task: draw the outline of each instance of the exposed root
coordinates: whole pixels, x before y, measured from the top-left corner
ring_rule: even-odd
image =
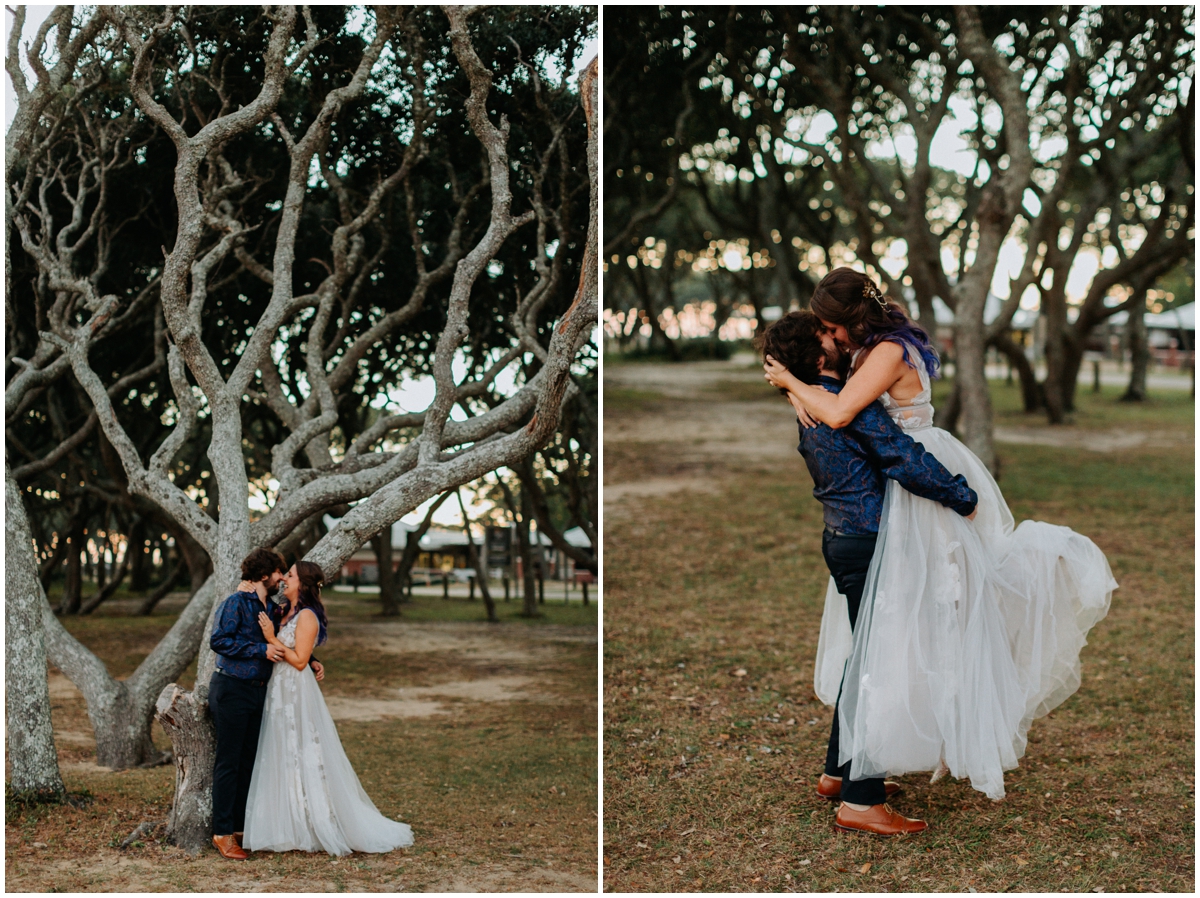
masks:
[[[166,824],[166,820],[154,820],[141,822],[126,839],[120,843],[119,849],[123,851],[140,839],[147,837],[156,830],[160,828],[165,828]]]

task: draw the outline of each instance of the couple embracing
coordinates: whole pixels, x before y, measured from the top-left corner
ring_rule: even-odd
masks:
[[[379,853],[413,844],[410,826],[382,817],[362,788],[340,744],[338,733],[318,687],[325,671],[311,652],[326,640],[327,622],[320,592],[325,580],[320,566],[301,560],[288,569],[281,554],[257,547],[242,561],[242,580],[237,591],[225,599],[217,613],[209,644],[218,657],[207,698],[217,733],[212,792],[214,845],[225,858],[245,860],[253,850],[323,852],[340,856],[355,851]]]
[[[815,484],[814,495],[824,506],[823,554],[831,573],[815,664],[816,695],[836,708],[818,795],[837,802],[836,828],[885,835],[920,832],[927,824],[895,812],[887,801],[901,789],[884,776],[932,770],[934,782],[949,772],[995,800],[1004,797],[1004,770],[1018,766],[1030,724],[1072,695],[1080,685],[1079,654],[1087,633],[1107,612],[1116,583],[1104,555],[1091,540],[1064,527],[1024,520],[1018,527],[986,466],[955,437],[934,425],[930,383],[940,364],[927,335],[865,275],[841,267],[819,282],[807,311],[793,312],[771,325],[760,338],[767,380],[786,394],[800,421],[800,450]]]

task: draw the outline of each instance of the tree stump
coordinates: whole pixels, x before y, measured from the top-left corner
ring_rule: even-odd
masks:
[[[212,834],[212,787],[214,763],[215,731],[206,705],[197,702],[193,693],[184,691],[173,683],[164,688],[156,704],[156,717],[172,741],[176,773],[176,785],[173,806],[167,822],[167,840],[195,855],[210,843]]]

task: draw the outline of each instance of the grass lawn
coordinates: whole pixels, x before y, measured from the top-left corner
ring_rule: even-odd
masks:
[[[81,807],[6,808],[6,879],[9,891],[372,891],[389,890],[510,891],[595,891],[596,880],[597,732],[597,607],[565,606],[548,595],[543,618],[518,618],[519,602],[499,603],[500,624],[484,623],[482,603],[421,597],[403,606],[400,620],[377,617],[378,597],[327,592],[331,638],[317,653],[328,667],[323,691],[337,719],[342,743],[364,787],[381,812],[413,826],[416,845],[386,854],[333,858],[323,855],[257,853],[246,864],[227,862],[210,850],[193,859],[160,841],[161,831],[121,852],[116,846],[143,820],[162,820],[169,811],[175,776],[173,766],[114,772],[96,766],[93,739],[82,698],[59,673],[51,671],[52,712],[63,777],[69,790],[91,793]],[[135,604],[118,596],[89,618],[66,619],[66,626],[105,661],[116,676],[128,676],[171,624],[183,598],[171,598],[149,618],[127,616]],[[157,723],[153,731],[161,748],[170,746]],[[391,714],[402,695],[410,710]],[[179,680],[190,687],[194,665]]]
[[[1032,726],[1027,754],[1006,779],[1008,796],[996,803],[952,778],[930,786],[927,775],[906,775],[896,808],[931,823],[926,834],[887,840],[833,832],[833,807],[815,796],[832,714],[812,693],[812,672],[827,571],[820,553],[821,511],[800,455],[775,462],[732,452],[703,464],[688,454],[685,474],[712,477],[711,489],[661,492],[605,513],[605,889],[611,891],[1194,891],[1194,481],[1193,404],[1185,391],[1156,393],[1146,406],[1123,406],[1114,387],[1097,395],[1081,392],[1074,428],[1141,429],[1172,433],[1180,442],[1105,453],[1000,443],[1001,486],[1015,515],[1069,526],[1091,537],[1105,551],[1119,584],[1109,616],[1094,628],[1083,654],[1083,685],[1075,696]],[[688,452],[665,428],[658,440],[606,442],[606,484],[672,476],[667,460]],[[687,415],[704,415],[722,403],[761,402],[771,397],[739,375],[695,396]],[[666,399],[630,389],[605,394],[606,424],[664,412]],[[1016,388],[995,384],[998,425],[1043,427],[1046,419],[1022,415]]]

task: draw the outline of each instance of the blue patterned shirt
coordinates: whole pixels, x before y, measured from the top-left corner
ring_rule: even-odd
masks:
[[[272,672],[275,664],[266,658],[267,641],[258,622],[258,614],[265,609],[278,631],[282,608],[268,598],[265,608],[255,592],[235,592],[223,602],[216,616],[210,642],[211,649],[219,655],[217,667],[234,677],[247,680],[267,680]]]
[[[845,533],[866,535],[878,533],[886,479],[893,479],[911,493],[937,502],[963,515],[971,514],[979,499],[962,475],[952,475],[923,446],[901,430],[878,402],[871,402],[845,428],[833,429],[822,423],[813,429],[800,426],[799,451],[803,456],[815,485],[812,495],[823,504],[825,525]],[[831,392],[840,393],[843,384],[823,375],[818,381]]]

